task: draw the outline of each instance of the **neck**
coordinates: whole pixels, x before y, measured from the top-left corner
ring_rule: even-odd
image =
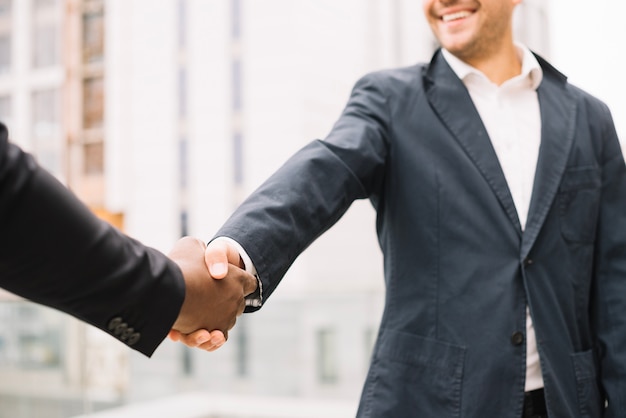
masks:
[[[459,57],[459,58],[480,71],[492,82],[497,85],[500,85],[506,81],[520,74],[522,65],[520,58],[518,57],[517,50],[513,42],[508,42],[497,51],[487,53],[481,56],[467,57]]]

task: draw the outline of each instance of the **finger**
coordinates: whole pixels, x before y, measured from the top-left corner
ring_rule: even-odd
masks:
[[[228,265],[232,264],[236,266],[240,266],[240,256],[236,248],[225,241],[221,240],[214,240],[205,248],[205,261],[211,275],[214,279],[222,279],[228,274]]]
[[[212,345],[212,344],[207,343],[197,348],[204,350],[205,351],[212,352],[217,350],[223,346],[223,344]]]
[[[180,332],[172,329],[173,330],[170,330],[168,334],[168,338],[173,341],[176,342],[180,340],[182,335],[181,334]]]
[[[210,341],[212,337],[210,331],[203,329],[192,332],[192,333],[188,334],[181,334],[179,341],[188,346],[189,347],[194,348],[199,347],[203,345]]]
[[[211,337],[209,341],[209,343],[210,343],[217,348],[221,347],[226,341],[226,339],[225,335],[222,331],[218,330],[215,330],[210,333]]]

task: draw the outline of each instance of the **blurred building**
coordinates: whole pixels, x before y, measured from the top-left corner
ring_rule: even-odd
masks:
[[[9,125],[13,140],[34,153],[40,162],[74,190],[95,212],[142,241],[166,252],[178,237],[189,234],[208,239],[240,201],[303,144],[326,135],[348,99],[353,83],[368,71],[429,60],[436,45],[423,18],[420,2],[405,0],[0,0],[0,118]],[[356,404],[367,369],[383,303],[382,261],[375,235],[375,215],[368,202],[357,202],[339,223],[310,247],[289,271],[283,283],[260,313],[242,316],[224,348],[209,354],[165,342],[150,361],[131,351],[113,339],[62,314],[0,294],[0,417],[64,417],[173,395],[190,390],[245,395],[260,395],[343,401]],[[518,35],[539,51],[548,55],[545,2],[525,0],[517,18]]]

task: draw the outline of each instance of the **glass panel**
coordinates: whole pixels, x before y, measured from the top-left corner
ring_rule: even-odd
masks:
[[[178,44],[179,48],[183,49],[186,45],[186,32],[187,20],[186,16],[187,10],[186,0],[179,0],[178,5]]]
[[[11,38],[10,34],[6,33],[4,34],[0,34],[0,74],[9,72],[11,68]]]
[[[61,17],[60,9],[58,0],[35,0],[32,4],[33,9],[32,64],[34,68],[41,68],[56,65],[60,63],[60,47],[61,27],[60,23]]]
[[[34,0],[33,2],[33,6],[35,10],[49,9],[53,9],[57,4],[58,0]]]
[[[0,370],[8,368],[14,369],[16,368],[32,370],[62,368],[62,359],[64,331],[62,315],[56,311],[26,302],[0,302],[0,321],[3,325],[0,329]]]
[[[85,12],[83,16],[83,59],[85,63],[101,62],[103,60],[104,48],[104,15],[102,7],[90,7]]]
[[[97,142],[95,143],[86,143],[84,146],[84,174],[89,175],[102,174],[104,171],[104,148],[102,142]]]
[[[48,24],[36,25],[34,29],[33,40],[33,67],[38,68],[56,65],[59,63],[59,33],[58,26],[53,23]]]
[[[11,9],[12,1],[10,0],[0,0],[0,17],[2,17],[10,14],[11,13]]]
[[[187,114],[187,72],[185,68],[180,68],[178,72],[178,80],[179,90],[178,94],[179,108],[179,117],[182,119],[186,118]]]
[[[11,96],[0,96],[0,121],[6,125],[11,133],[11,124],[12,112],[11,108],[12,104]]]
[[[181,190],[186,190],[188,186],[188,166],[189,162],[188,147],[188,142],[186,137],[181,137],[179,141],[179,186]]]
[[[83,125],[85,129],[99,128],[102,127],[104,114],[104,86],[103,79],[99,77],[85,79],[83,83],[83,102],[84,108],[83,121]]]
[[[334,330],[328,329],[322,329],[317,331],[317,356],[318,378],[321,383],[335,383],[338,379],[338,369],[336,347],[336,338]]]
[[[233,169],[234,183],[237,185],[242,185],[244,180],[243,161],[243,150],[244,146],[243,141],[244,141],[242,132],[235,132],[233,135]]]
[[[42,166],[59,177],[62,173],[65,150],[62,141],[61,114],[60,95],[59,91],[55,89],[36,91],[32,93],[32,127],[33,151]]]

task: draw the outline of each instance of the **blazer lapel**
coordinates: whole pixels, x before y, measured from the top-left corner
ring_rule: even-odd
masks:
[[[544,78],[537,91],[539,100],[542,126],[541,131],[541,142],[527,224],[523,235],[521,255],[522,260],[527,256],[539,233],[553,202],[566,167],[575,132],[576,101],[572,92],[565,88],[566,77],[560,73],[541,58],[537,57],[544,71]]]
[[[496,154],[486,130],[469,94],[465,86],[452,70],[438,51],[433,58],[429,66],[425,67],[424,81],[425,91],[431,106],[456,139],[467,155],[473,162],[492,190],[518,232],[521,236],[521,226],[514,203],[503,172]]]

